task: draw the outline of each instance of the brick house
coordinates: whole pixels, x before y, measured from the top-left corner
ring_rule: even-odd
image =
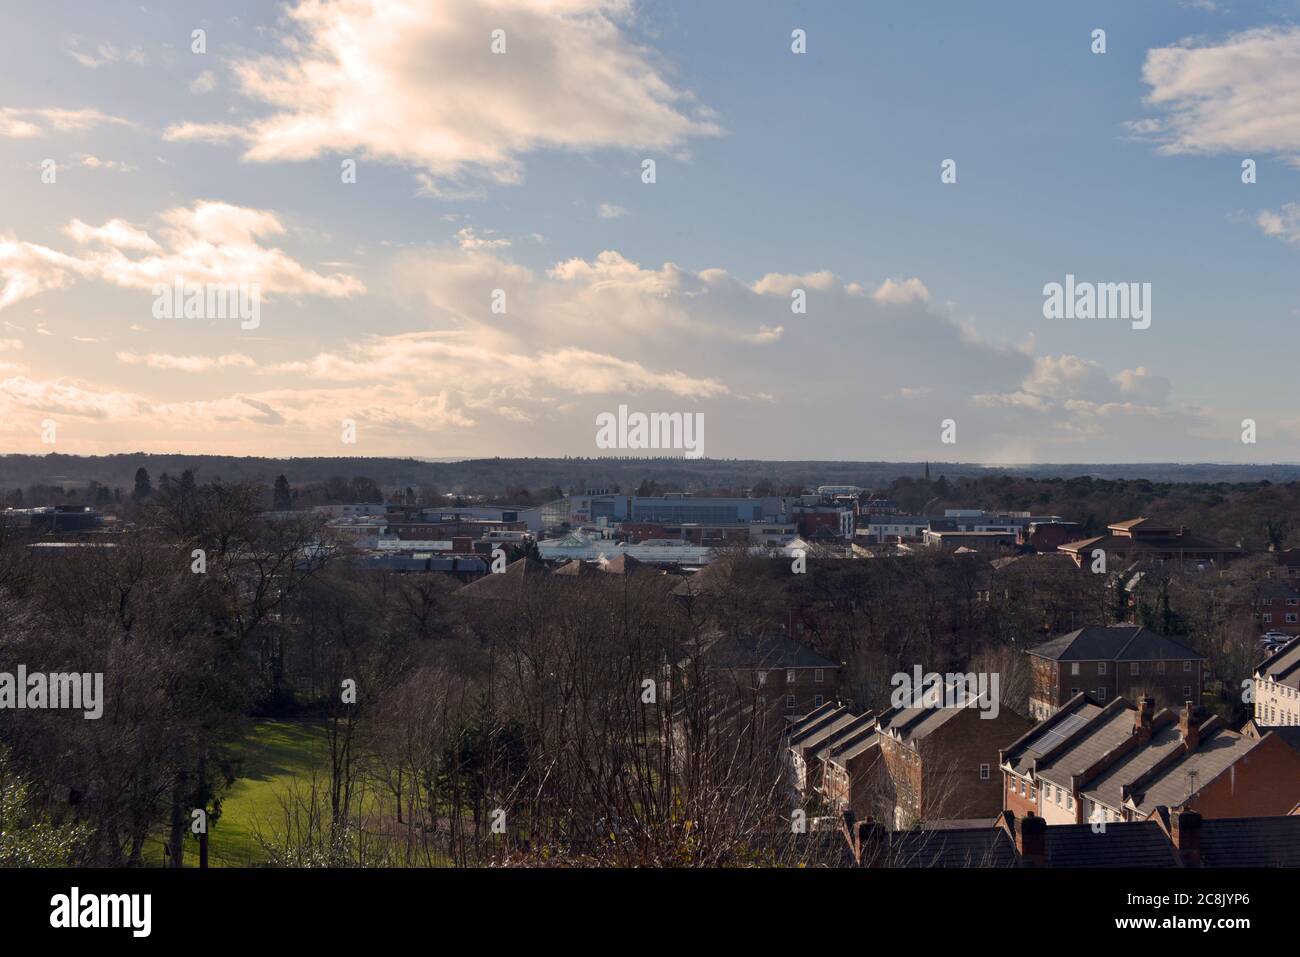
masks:
[[[992,817],[1001,809],[1001,786],[996,770],[999,749],[1025,732],[1031,723],[1008,708],[999,708],[995,717],[984,717],[983,698],[973,696],[963,705],[952,707],[927,706],[892,709],[878,718],[883,793],[877,805],[883,819],[887,811],[897,827],[907,827],[919,822],[961,818]]]
[[[1300,640],[1293,640],[1272,653],[1255,667],[1253,676],[1254,704],[1254,723],[1262,729],[1271,726],[1300,726]]]
[[[729,635],[718,637],[709,644],[701,656],[704,667],[720,688],[740,701],[756,701],[759,709],[782,715],[787,719],[814,711],[839,697],[841,664],[779,632],[759,635]]]
[[[1135,705],[1120,697],[1102,706],[1082,693],[1000,753],[1005,809],[1021,816],[1031,812],[1052,825],[1146,820],[1157,806],[1197,811],[1205,817],[1248,817],[1286,814],[1300,797],[1300,754],[1274,733],[1256,737],[1233,731],[1217,716],[1204,720],[1189,701],[1181,711],[1156,710],[1150,697]]]
[[[1154,698],[1158,707],[1171,707],[1188,700],[1200,701],[1204,657],[1177,640],[1133,625],[1109,627],[1089,626],[1052,639],[1029,650],[1031,668],[1030,715],[1041,721],[1082,691],[1102,704],[1119,694],[1127,694],[1131,700],[1149,696]]]

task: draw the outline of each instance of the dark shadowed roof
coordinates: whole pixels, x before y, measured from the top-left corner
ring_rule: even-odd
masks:
[[[1276,817],[1207,819],[1200,824],[1200,845],[1202,866],[1211,867],[1300,867],[1300,815]]]
[[[1107,823],[1096,830],[1089,824],[1053,825],[1046,827],[1045,838],[1046,862],[1049,867],[1090,868],[1178,867],[1180,862],[1172,845],[1156,821]]]
[[[713,643],[704,654],[704,659],[709,666],[717,668],[838,668],[840,664],[781,634],[754,635],[724,636]]]
[[[1112,627],[1088,626],[1055,638],[1028,650],[1029,654],[1042,658],[1061,661],[1093,660],[1143,661],[1148,660],[1203,660],[1203,656],[1178,641],[1145,628],[1129,625]]]
[[[931,829],[885,832],[875,839],[879,843],[869,844],[868,832],[864,829],[862,840],[863,865],[903,868],[981,868],[1014,867],[1018,865],[1018,858],[1012,841],[1002,829],[989,825],[977,828]]]

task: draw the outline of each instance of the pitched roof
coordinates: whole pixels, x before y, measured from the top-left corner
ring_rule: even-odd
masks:
[[[1141,527],[1152,529],[1161,529],[1170,528],[1171,526],[1158,524],[1145,517],[1138,518],[1110,524],[1107,528],[1130,530]]]
[[[1045,829],[1046,864],[1050,867],[1083,868],[1159,868],[1179,866],[1180,862],[1172,845],[1156,821],[1108,823],[1096,829],[1090,824],[1051,825]]]
[[[1201,736],[1197,749],[1182,755],[1160,769],[1134,782],[1135,794],[1131,797],[1139,813],[1145,816],[1161,805],[1172,807],[1180,806],[1261,743],[1261,739],[1249,738],[1223,726]]]
[[[968,695],[964,704],[937,707],[929,704],[890,710],[882,713],[879,720],[882,732],[891,732],[905,742],[923,739],[969,708],[981,706],[990,696],[986,693]]]
[[[838,702],[828,701],[826,703],[792,722],[785,731],[790,739],[811,727],[832,712],[839,710],[841,706]]]
[[[660,572],[648,564],[630,555],[622,554],[601,564],[599,568],[607,574],[630,575],[645,572],[658,574]]]
[[[555,569],[553,573],[555,576],[572,577],[590,577],[600,573],[596,566],[578,559],[572,559]]]
[[[1087,798],[1115,809],[1122,807],[1127,786],[1154,767],[1164,758],[1176,749],[1182,747],[1182,740],[1177,722],[1167,722],[1153,729],[1152,737],[1146,744],[1125,754],[1090,780],[1082,783],[1080,793]]]
[[[708,665],[715,668],[766,668],[770,669],[793,668],[839,668],[840,664],[780,633],[759,635],[735,635],[723,636],[710,645],[703,657]]]
[[[1291,725],[1289,726],[1256,726],[1258,737],[1262,737],[1267,734],[1275,735],[1294,750],[1300,751],[1300,725]]]
[[[1211,867],[1300,867],[1300,815],[1274,817],[1205,819],[1200,823],[1200,850],[1202,866]]]
[[[1256,666],[1255,674],[1261,677],[1266,677],[1275,682],[1294,687],[1300,687],[1300,640],[1294,639],[1272,653]]]
[[[550,577],[551,573],[546,564],[531,558],[521,558],[510,564],[500,573],[490,573],[458,590],[455,594],[478,599],[516,601],[522,597],[526,582],[536,582]]]
[[[856,742],[863,738],[875,735],[875,714],[867,711],[833,732],[811,747],[812,757],[817,760],[827,759],[839,748],[849,742]]]
[[[847,761],[858,757],[872,748],[879,748],[880,738],[877,726],[873,724],[868,728],[837,744],[825,758],[831,762],[843,767]]]
[[[1088,626],[1052,639],[1028,650],[1030,655],[1051,660],[1063,661],[1102,660],[1113,661],[1178,660],[1204,660],[1203,656],[1176,640],[1147,629],[1131,625],[1109,627]]]
[[[876,831],[875,843],[868,844],[868,831],[863,830],[863,865],[900,868],[978,868],[1013,867],[1018,866],[1018,858],[1012,841],[1004,831],[994,826],[976,828],[936,829],[932,828],[903,831]]]
[[[802,753],[817,746],[838,731],[856,720],[857,716],[853,715],[847,708],[840,708],[827,715],[819,722],[790,737],[789,742],[790,748]]]
[[[1082,775],[1105,756],[1128,740],[1133,734],[1135,710],[1122,698],[1117,698],[1089,722],[1088,726],[1073,737],[1060,749],[1052,753],[1039,763],[1037,773],[1044,781],[1071,789],[1074,775]]]
[[[1078,693],[1054,713],[1036,725],[1002,751],[1002,765],[1009,765],[1017,774],[1025,774],[1051,750],[1071,740],[1073,736],[1081,732],[1094,717],[1103,709],[1084,693]]]

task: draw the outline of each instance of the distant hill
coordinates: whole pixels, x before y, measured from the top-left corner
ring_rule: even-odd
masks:
[[[491,492],[519,488],[619,487],[628,492],[645,480],[687,489],[750,488],[764,481],[774,486],[843,484],[882,489],[901,477],[921,478],[926,462],[788,461],[661,458],[499,458],[446,461],[428,459],[351,457],[283,458],[128,453],[103,456],[9,454],[0,457],[0,490],[40,484],[84,484],[93,481],[129,489],[137,468],[144,467],[155,481],[164,472],[175,476],[191,468],[203,479],[258,480],[269,483],[282,473],[295,485],[359,476],[371,478],[383,488],[434,486],[446,491]],[[1300,481],[1300,464],[1249,465],[1200,463],[1159,463],[987,466],[976,463],[929,462],[931,477],[979,479],[997,475],[1044,479],[1085,477],[1202,484]]]

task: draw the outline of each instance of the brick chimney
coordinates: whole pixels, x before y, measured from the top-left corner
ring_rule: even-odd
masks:
[[[1046,820],[1029,811],[1026,816],[1015,821],[1015,838],[1016,848],[1025,866],[1034,867],[1046,866],[1046,857],[1045,838],[1047,827]]]
[[[1202,816],[1196,811],[1172,811],[1171,816],[1171,839],[1185,866],[1199,866],[1201,862],[1200,849],[1200,840]]]
[[[1149,741],[1152,735],[1152,720],[1154,715],[1155,705],[1154,699],[1150,697],[1143,697],[1138,700],[1134,720],[1134,734],[1141,744]]]
[[[1199,745],[1200,731],[1193,702],[1187,700],[1179,719],[1179,733],[1187,751],[1194,751]]]

